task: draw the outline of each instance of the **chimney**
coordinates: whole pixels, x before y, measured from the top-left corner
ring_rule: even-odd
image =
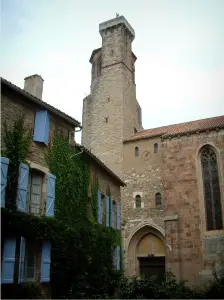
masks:
[[[24,90],[29,93],[38,98],[42,100],[43,87],[43,83],[44,81],[40,75],[34,74],[36,75],[27,76],[29,77],[24,78]]]

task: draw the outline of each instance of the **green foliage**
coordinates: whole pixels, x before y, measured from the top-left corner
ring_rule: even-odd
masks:
[[[111,246],[116,244],[118,239],[118,235],[116,230],[97,224],[97,198],[99,185],[97,173],[93,175],[90,182],[90,173],[85,154],[79,154],[74,147],[70,146],[67,139],[56,133],[53,142],[53,146],[48,152],[46,157],[51,173],[56,175],[55,219],[64,226],[65,230],[58,234],[58,238],[53,241],[52,256],[52,275],[51,279],[52,291],[52,297],[89,298],[100,298],[113,295],[114,287],[111,283],[118,272],[112,271],[112,263]],[[94,217],[90,219],[87,213],[89,204],[92,210],[91,214]],[[91,202],[88,201],[88,191],[90,185],[91,191]]]
[[[188,299],[199,298],[195,291],[194,291],[185,285],[187,284],[183,281],[177,281],[173,275],[168,273],[162,278],[154,276],[147,278],[142,277],[124,278],[121,280],[120,287],[121,298],[126,299]]]
[[[16,285],[12,286],[7,284],[6,285],[2,285],[1,289],[2,299],[42,299],[46,298],[43,296],[45,296],[41,291],[40,287],[35,283],[33,282],[29,282],[31,283],[27,283]]]
[[[2,155],[9,158],[8,174],[6,192],[6,206],[12,210],[16,210],[16,204],[17,190],[19,171],[19,166],[20,162],[26,162],[27,155],[28,151],[31,141],[31,133],[25,129],[24,122],[24,117],[21,117],[16,121],[10,129],[4,122],[3,127],[3,140],[5,147],[3,151]]]
[[[21,237],[34,240],[51,240],[52,244],[51,271],[51,284],[52,298],[93,298],[112,297],[119,277],[120,273],[112,270],[112,262],[111,247],[120,241],[119,235],[116,230],[97,224],[97,202],[98,178],[96,173],[90,185],[90,173],[87,162],[88,158],[83,154],[78,154],[77,149],[69,145],[68,139],[56,133],[53,142],[53,147],[48,149],[46,157],[49,166],[50,172],[56,175],[55,217],[51,218],[43,216],[36,216],[17,211],[9,205],[1,209],[2,215],[1,221],[3,229],[2,239],[8,236]],[[9,179],[8,198],[12,197],[15,205],[17,191],[19,163],[26,162],[27,153],[31,139],[29,134],[25,133],[23,122],[19,120],[14,125],[11,131],[6,128],[5,135],[8,139],[4,155],[9,158],[13,167],[10,172]],[[91,204],[93,218],[89,218],[87,213],[89,205],[88,194],[89,185],[91,188],[91,196],[93,200]],[[18,295],[28,295],[18,297],[23,298],[27,298],[38,297],[34,291],[33,296],[26,293],[18,292]],[[15,290],[19,289],[16,284],[16,287],[8,291],[9,298],[14,298]],[[24,291],[31,288],[20,285],[20,289]],[[12,173],[17,180],[12,181]]]
[[[91,186],[91,203],[90,203],[92,211],[92,215],[95,222],[97,222],[98,210],[97,212],[98,204],[98,194],[99,184],[99,180],[97,174],[93,174],[92,179],[90,184]]]
[[[53,142],[53,146],[48,152],[46,156],[47,161],[50,169],[52,173],[56,175],[56,190],[55,213],[55,217],[59,220],[66,222],[66,224],[74,225],[80,219],[86,218],[87,213],[88,197],[89,175],[89,170],[86,162],[83,155],[74,155],[77,154],[75,149],[69,145],[69,140],[59,134],[56,134]]]

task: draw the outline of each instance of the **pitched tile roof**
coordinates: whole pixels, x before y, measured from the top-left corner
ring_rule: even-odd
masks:
[[[132,141],[136,140],[149,138],[153,137],[160,136],[163,138],[173,137],[179,135],[183,135],[210,130],[218,128],[224,128],[224,114],[223,116],[219,116],[210,118],[202,119],[189,122],[182,123],[165,126],[160,127],[151,129],[142,130],[138,132],[134,135],[129,138],[125,139],[124,142]]]
[[[47,109],[60,117],[64,119],[71,124],[75,125],[77,127],[83,128],[82,127],[80,123],[80,122],[68,115],[56,108],[47,103],[40,99],[36,97],[22,89],[17,86],[9,81],[3,78],[1,78],[1,86],[3,83],[6,87],[7,86],[25,97],[29,100],[34,102],[34,103],[38,104],[43,107]]]

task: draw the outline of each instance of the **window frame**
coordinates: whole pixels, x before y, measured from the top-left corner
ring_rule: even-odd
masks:
[[[142,208],[142,199],[141,195],[137,194],[135,197],[135,208],[138,209]],[[139,204],[140,202],[140,206],[137,206],[137,202]]]
[[[221,166],[221,164],[220,149],[216,147],[216,145],[212,142],[205,142],[207,143],[202,143],[199,145],[195,155],[191,156],[193,164],[195,161],[198,190],[198,195],[200,214],[201,224],[200,228],[201,230],[202,236],[207,237],[218,236],[223,234],[224,230],[216,230],[208,231],[206,225],[206,214],[204,196],[204,190],[202,176],[201,155],[201,154],[203,150],[206,146],[211,146],[212,148],[215,152],[217,161],[219,178],[220,182],[222,182],[224,178],[224,172]],[[220,187],[222,211],[224,211],[224,187],[221,183]]]
[[[158,153],[158,143],[154,143],[154,152],[155,154]]]
[[[25,251],[24,268],[24,282],[35,282],[37,278],[36,269],[37,271],[37,253],[34,245],[27,241]],[[34,273],[33,278],[27,278],[28,260],[29,257],[31,257],[31,255],[29,255],[29,251],[32,249],[32,250],[33,255],[32,255],[34,262],[32,268]]]
[[[223,222],[223,216],[222,199],[220,181],[220,176],[218,168],[218,161],[216,151],[209,145],[205,145],[201,150],[200,161],[201,165],[201,169],[202,183],[205,213],[205,219],[206,231],[211,231],[222,230],[224,229]],[[219,218],[217,215],[219,208],[221,210]],[[208,211],[210,207],[211,212]],[[214,195],[215,191],[217,193]],[[217,201],[219,202],[217,206]],[[220,223],[221,227],[219,228]],[[216,180],[216,182],[213,181]],[[213,154],[213,159],[212,157]]]
[[[30,168],[29,177],[28,187],[27,192],[26,211],[26,213],[35,215],[36,216],[40,216],[42,215],[43,205],[43,201],[44,197],[43,192],[46,176],[46,173],[38,169],[32,168]],[[31,208],[32,206],[32,180],[35,175],[41,177],[41,184],[40,197],[39,208],[39,212],[37,213],[32,212]]]
[[[160,192],[156,192],[158,193],[155,193],[155,207],[161,207],[162,205],[162,196]],[[160,197],[160,204],[157,204],[158,198],[159,195]]]
[[[135,148],[135,157],[139,157],[140,155],[139,147],[137,145]]]

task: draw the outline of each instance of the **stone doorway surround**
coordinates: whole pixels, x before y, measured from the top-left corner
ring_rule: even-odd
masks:
[[[126,275],[129,276],[139,276],[140,274],[139,261],[137,257],[137,246],[139,242],[144,236],[148,234],[152,234],[159,238],[162,242],[164,245],[164,253],[165,251],[165,234],[164,229],[163,229],[152,221],[150,220],[144,220],[135,227],[125,241],[124,249],[125,251],[125,267]]]

